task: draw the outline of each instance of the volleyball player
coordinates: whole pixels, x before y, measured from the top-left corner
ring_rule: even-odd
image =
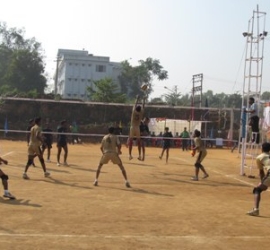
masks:
[[[142,106],[138,105],[139,96],[137,95],[135,103],[132,110],[131,120],[131,124],[129,137],[128,141],[129,151],[129,160],[133,159],[132,154],[133,139],[136,138],[137,142],[138,149],[139,155],[138,159],[141,160],[142,160],[141,155],[141,150],[140,131],[140,124],[144,114],[145,98],[143,98],[143,101]]]
[[[171,139],[169,139],[173,137],[173,136],[171,132],[169,132],[169,128],[167,127],[165,127],[165,131],[162,136],[163,138],[163,142],[161,154],[159,157],[161,160],[165,151],[166,151],[166,163],[168,163],[169,154],[169,150],[171,146]]]
[[[30,133],[31,129],[35,124],[34,119],[30,119],[28,123],[27,131],[29,131],[26,136],[27,144],[27,146],[29,146],[30,138]],[[35,156],[33,159],[32,166],[35,167],[36,167],[34,161]]]
[[[49,174],[51,173],[47,172],[45,163],[42,152],[40,146],[42,145],[43,141],[43,139],[41,131],[41,125],[40,127],[41,121],[41,117],[40,119],[39,117],[35,119],[35,125],[31,128],[30,133],[30,137],[28,149],[28,159],[27,163],[25,167],[25,171],[23,174],[23,178],[25,179],[29,179],[27,172],[29,167],[33,162],[34,157],[36,156],[38,157],[41,164],[42,168],[44,172],[44,176],[47,177],[51,175]]]
[[[150,133],[148,125],[150,121],[149,117],[145,117],[141,122],[140,126],[140,130],[141,136],[149,136],[150,134]],[[147,138],[141,138],[141,146],[142,156],[141,160],[144,161],[145,159],[145,146]]]
[[[57,155],[57,166],[60,166],[60,157],[62,149],[63,147],[64,153],[64,165],[67,166],[68,166],[67,160],[68,154],[67,135],[64,133],[67,133],[67,122],[68,121],[64,120],[62,121],[61,121],[60,125],[57,129],[58,134],[57,135],[57,150],[58,148]]]
[[[3,197],[11,199],[15,199],[15,198],[8,190],[8,179],[9,179],[8,175],[6,175],[0,168],[0,177],[2,180],[2,184],[4,189],[4,193]],[[6,166],[8,163],[8,161],[0,157],[0,164],[4,163]]]
[[[45,151],[47,148],[47,162],[50,162],[51,151],[53,139],[52,130],[49,123],[46,123],[46,127],[47,128],[43,129],[43,134],[44,140],[42,146],[42,150],[43,156]]]
[[[247,215],[254,216],[259,216],[259,208],[261,197],[261,193],[267,190],[270,185],[270,144],[266,142],[262,144],[262,153],[256,157],[256,164],[259,170],[259,173],[261,181],[257,186],[258,187],[253,188],[254,200],[254,206],[252,210],[247,212]]]
[[[121,153],[121,144],[117,135],[114,134],[114,127],[110,127],[108,130],[109,133],[103,137],[100,148],[103,155],[102,156],[96,172],[96,178],[94,182],[94,186],[98,186],[98,180],[102,166],[110,161],[112,161],[113,164],[117,164],[122,172],[122,174],[125,180],[125,184],[127,188],[131,187],[129,182],[127,178],[127,175],[125,169],[119,156]]]
[[[199,130],[195,130],[194,133],[193,138],[194,136],[194,145],[192,155],[193,157],[198,151],[198,155],[195,164],[194,163],[195,169],[195,176],[191,178],[191,180],[196,181],[198,181],[199,170],[201,170],[204,174],[203,179],[208,178],[209,176],[204,167],[201,163],[206,156],[207,154],[207,152],[201,139],[201,133]]]

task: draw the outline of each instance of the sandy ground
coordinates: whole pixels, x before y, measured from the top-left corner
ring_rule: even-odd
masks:
[[[100,158],[99,145],[84,144],[80,145],[69,145],[68,167],[64,166],[56,167],[56,149],[54,144],[52,151],[52,162],[47,164],[48,169],[51,173],[51,178],[44,178],[39,162],[36,160],[37,167],[30,167],[29,172],[30,180],[21,179],[27,157],[27,147],[25,142],[17,142],[2,140],[0,148],[1,155],[9,161],[9,165],[0,167],[9,175],[10,192],[16,196],[17,200],[8,200],[0,197],[0,211],[1,215],[0,234],[0,241],[1,249],[51,249],[203,249],[235,249],[242,250],[268,248],[270,241],[268,230],[270,218],[270,205],[269,192],[264,192],[262,196],[262,203],[259,217],[246,216],[246,212],[253,207],[252,187],[259,182],[258,177],[251,179],[240,175],[240,159],[237,150],[231,153],[230,149],[208,149],[208,155],[204,162],[205,166],[209,173],[210,178],[196,182],[191,181],[190,177],[194,174],[194,159],[189,152],[184,152],[180,149],[171,149],[169,163],[159,159],[161,148],[147,148],[146,159],[143,163],[136,159],[138,149],[134,148],[134,159],[129,162],[127,148],[123,148],[122,160],[127,171],[132,188],[126,188],[121,173],[116,165],[111,164],[105,165],[100,177],[98,187],[93,186],[96,168]],[[257,176],[255,168],[252,173]]]

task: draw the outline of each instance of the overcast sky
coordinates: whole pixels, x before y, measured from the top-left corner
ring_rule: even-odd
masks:
[[[242,92],[243,86],[246,39],[241,34],[248,29],[248,22],[259,4],[259,10],[267,13],[266,18],[266,32],[270,30],[270,0],[117,0],[49,0],[45,1],[29,0],[0,0],[0,21],[7,23],[8,27],[25,28],[27,38],[35,37],[37,41],[41,43],[46,55],[46,70],[51,77],[54,73],[56,64],[55,59],[59,48],[80,50],[84,49],[92,54],[100,56],[109,56],[111,61],[118,62],[128,59],[133,66],[137,65],[139,60],[144,60],[148,57],[160,60],[160,64],[168,71],[169,78],[165,81],[154,81],[154,92],[150,97],[158,97],[167,91],[164,86],[173,89],[175,85],[182,94],[190,93],[192,86],[192,76],[200,73],[204,74],[203,91],[211,90],[215,93],[223,92],[227,94]],[[270,90],[270,31],[268,36],[265,41],[262,92]]]

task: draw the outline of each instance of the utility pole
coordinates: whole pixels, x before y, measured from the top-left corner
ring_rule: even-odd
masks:
[[[192,90],[191,104],[192,110],[191,119],[194,120],[194,108],[196,103],[199,103],[199,107],[201,108],[202,100],[202,90],[203,78],[203,74],[195,74],[197,75],[193,75],[192,80],[193,85]],[[199,96],[199,101],[195,101],[195,97],[198,96]],[[196,94],[199,93],[199,95]]]

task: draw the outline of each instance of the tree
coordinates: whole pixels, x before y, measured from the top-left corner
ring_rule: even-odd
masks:
[[[263,92],[261,96],[261,100],[266,101],[270,101],[270,92],[268,91],[264,92]]]
[[[220,109],[225,108],[237,108],[241,109],[242,103],[242,96],[238,93],[230,94],[220,93],[214,94],[212,90],[210,90],[206,91],[208,92],[202,93],[202,107],[206,107],[205,105],[207,99],[208,107],[212,108],[216,108]],[[158,98],[164,98],[165,96],[165,101],[169,104],[176,104],[176,101],[178,106],[190,106],[192,105],[191,98],[192,98],[191,94],[189,94],[181,95],[177,90],[176,85],[175,88],[171,90],[168,89],[170,93],[166,93]],[[267,101],[267,93],[270,95],[270,92],[266,92],[262,93],[262,98],[266,98]]]
[[[189,94],[185,94],[184,96],[183,94],[179,101],[179,105],[182,106],[191,106],[191,95]]]
[[[166,87],[165,87],[168,91],[169,92],[163,95],[167,104],[174,106],[176,106],[180,105],[180,98],[181,94],[182,93],[178,92],[177,86],[174,86],[173,90],[171,90]]]
[[[152,82],[155,77],[160,81],[164,80],[168,78],[168,73],[160,64],[159,60],[153,59],[149,57],[144,61],[140,60],[138,66],[132,67],[127,60],[122,63],[122,73],[119,77],[120,84],[122,93],[127,93],[128,98],[134,98],[142,92],[140,88],[143,83],[148,84],[149,87],[147,91],[149,95],[152,91]]]
[[[236,93],[235,94],[227,95],[227,104],[226,102],[227,107],[232,108],[240,108],[241,110],[242,106],[242,96],[240,94]]]
[[[166,105],[166,102],[165,104],[161,97],[155,97],[157,98],[152,98],[150,102],[149,101],[148,106],[149,104],[160,105]]]
[[[90,99],[93,101],[100,102],[119,103],[123,103],[126,102],[126,95],[118,92],[118,88],[117,84],[113,83],[112,79],[110,78],[105,78],[97,81],[93,81],[93,83],[95,87],[94,88],[90,87],[86,88],[90,95]]]
[[[0,87],[2,93],[9,94],[15,90],[19,93],[26,93],[31,92],[35,90],[38,94],[43,94],[46,87],[46,79],[44,75],[43,76],[45,65],[44,67],[43,57],[41,51],[41,43],[36,42],[35,38],[27,39],[24,38],[24,30],[20,29],[12,28],[8,29],[5,23],[0,23]],[[6,92],[2,92],[3,90]]]

